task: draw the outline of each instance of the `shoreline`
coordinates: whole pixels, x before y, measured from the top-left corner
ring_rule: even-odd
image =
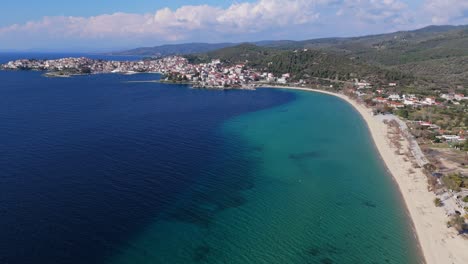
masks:
[[[383,123],[383,119],[378,119],[377,116],[373,116],[368,108],[352,100],[345,95],[321,90],[303,87],[285,86],[265,86],[264,88],[301,90],[311,92],[316,92],[337,97],[345,101],[353,107],[361,116],[365,122],[374,144],[386,168],[396,183],[401,196],[402,197],[412,225],[418,245],[421,251],[424,263],[431,264],[449,263],[454,264],[461,264],[468,263],[468,241],[459,236],[456,231],[446,226],[448,220],[442,208],[435,207],[433,201],[436,196],[434,193],[428,191],[427,184],[427,178],[421,168],[413,168],[411,162],[405,161],[402,155],[395,154],[395,149],[391,144],[387,137],[388,129],[387,125]],[[409,142],[405,138],[403,143],[406,147]],[[413,175],[408,172],[410,169],[414,171]]]

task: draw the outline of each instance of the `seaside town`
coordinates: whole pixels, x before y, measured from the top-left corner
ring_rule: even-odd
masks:
[[[67,58],[52,60],[23,59],[9,62],[0,66],[1,70],[34,70],[47,71],[47,76],[58,77],[67,77],[82,74],[120,73],[124,74],[145,73],[163,73],[163,82],[188,83],[194,87],[224,89],[254,89],[261,86],[290,86],[319,89],[344,93],[372,110],[375,115],[384,115],[391,121],[387,124],[395,129],[398,138],[405,137],[410,143],[407,150],[398,150],[399,154],[404,155],[413,162],[413,168],[422,168],[427,177],[429,189],[437,195],[434,201],[435,206],[444,208],[448,219],[447,224],[456,228],[461,232],[466,232],[465,220],[468,216],[468,140],[468,95],[448,92],[438,92],[429,96],[404,92],[397,83],[389,83],[385,85],[375,85],[364,80],[356,79],[348,83],[321,85],[299,80],[292,83],[292,77],[288,72],[277,76],[272,73],[251,69],[244,64],[226,65],[219,60],[213,60],[209,63],[191,64],[186,58],[178,56],[171,56],[163,58],[134,61],[115,61],[95,60],[87,58]],[[393,138],[393,144],[398,148],[403,148],[397,139]]]
[[[47,60],[25,59],[12,61],[0,66],[0,69],[7,70],[34,70],[47,71],[46,75],[56,77],[68,77],[73,75],[88,74],[119,73],[127,74],[140,73],[162,73],[165,77],[164,81],[175,82],[185,82],[193,84],[194,87],[215,88],[223,89],[226,88],[232,88],[251,89],[255,87],[254,83],[259,81],[270,82],[275,82],[281,84],[286,84],[290,74],[285,74],[279,77],[275,77],[272,73],[252,71],[241,64],[232,66],[226,66],[222,64],[220,60],[214,60],[210,63],[194,64],[189,63],[187,59],[179,56],[172,56],[159,59],[152,59],[136,61],[115,61],[95,60],[87,58],[65,58],[53,60]]]

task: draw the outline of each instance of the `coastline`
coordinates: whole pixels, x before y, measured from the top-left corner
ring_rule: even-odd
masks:
[[[427,190],[427,178],[421,168],[414,168],[409,160],[405,160],[402,155],[395,154],[396,149],[392,146],[388,137],[388,126],[383,123],[383,119],[379,119],[371,114],[370,110],[364,106],[359,104],[342,94],[302,87],[282,86],[265,86],[264,88],[301,90],[303,91],[316,92],[338,97],[350,104],[359,113],[366,123],[373,140],[374,144],[378,151],[382,160],[395,181],[403,199],[410,217],[416,238],[419,243],[425,263],[430,264],[450,263],[457,264],[468,263],[468,241],[459,236],[455,230],[446,227],[447,218],[442,208],[435,207],[433,201],[436,196]],[[405,147],[409,144],[405,138],[402,143]],[[415,173],[409,174],[408,170],[413,170]]]

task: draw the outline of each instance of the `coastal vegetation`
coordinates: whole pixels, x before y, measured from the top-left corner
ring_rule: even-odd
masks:
[[[466,233],[468,230],[468,226],[465,221],[464,217],[461,216],[457,214],[454,214],[447,223],[448,226],[451,227],[455,228],[459,233]]]
[[[443,203],[441,199],[439,198],[435,198],[434,201],[435,206],[439,207],[443,206]]]
[[[467,188],[468,186],[468,178],[462,176],[461,173],[452,173],[443,177],[442,179],[444,183],[447,187],[448,188],[455,191],[460,191],[462,187],[463,188]]]

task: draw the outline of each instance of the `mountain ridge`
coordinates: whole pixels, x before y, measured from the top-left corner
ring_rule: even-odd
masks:
[[[167,45],[151,48],[145,51],[158,52],[159,56],[176,55],[183,55],[193,62],[205,62],[211,59],[220,59],[228,63],[243,63],[248,61],[251,66],[259,66],[267,69],[268,60],[273,60],[282,65],[290,65],[285,68],[278,67],[277,70],[286,70],[290,68],[298,70],[299,76],[308,76],[309,71],[315,74],[331,77],[336,73],[340,79],[346,76],[352,76],[356,73],[366,73],[364,77],[369,75],[371,68],[375,71],[369,76],[391,76],[406,82],[408,76],[418,79],[417,83],[430,89],[462,87],[468,87],[468,68],[464,64],[468,55],[468,25],[444,25],[436,26],[432,25],[420,29],[354,37],[341,37],[312,39],[299,41],[287,40],[267,40],[255,42],[207,44],[208,43],[174,44],[168,50]],[[312,59],[320,58],[322,69],[297,55]],[[316,52],[315,54],[302,52],[293,56],[292,52],[307,51]],[[347,65],[346,69],[332,63],[343,63]],[[308,70],[302,67],[299,62],[308,65]],[[453,63],[462,63],[454,66]]]

